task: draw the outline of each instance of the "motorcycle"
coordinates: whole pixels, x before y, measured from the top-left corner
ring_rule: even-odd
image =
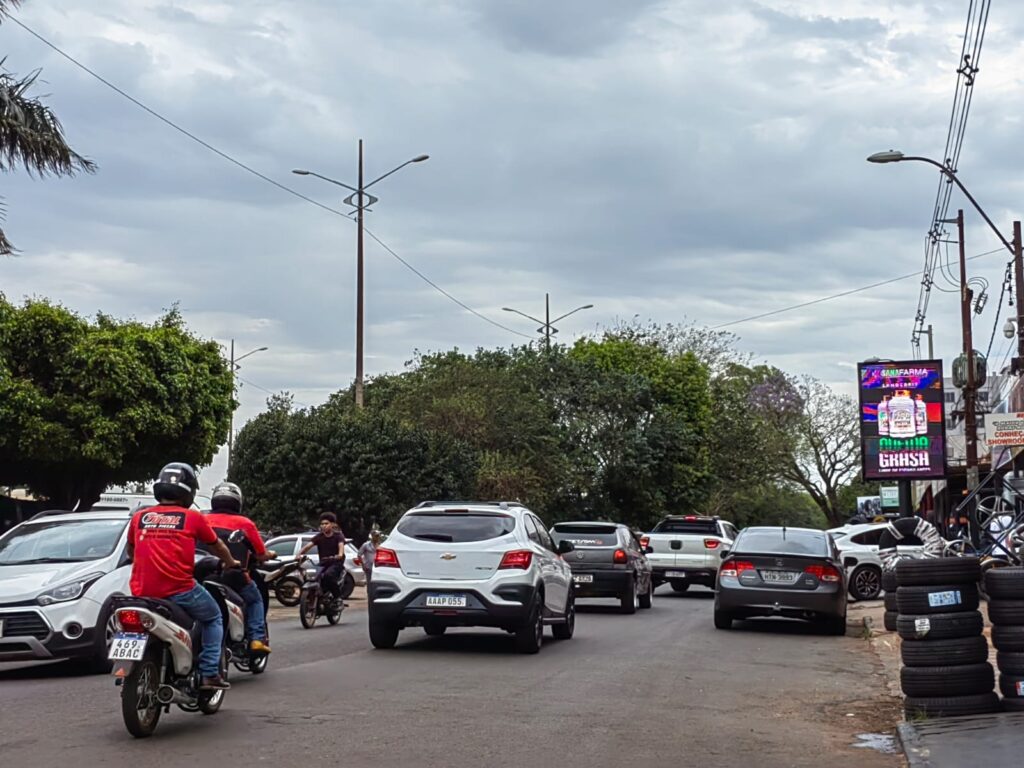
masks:
[[[246,577],[239,571],[223,572],[220,561],[214,558],[204,558],[198,561],[195,568],[198,580],[202,581],[211,593],[221,609],[226,629],[235,619],[234,609],[242,609],[242,627],[233,626],[229,631],[225,631],[225,642],[228,661],[240,671],[249,672],[255,675],[265,673],[270,656],[265,652],[250,649],[251,638],[246,635],[246,626],[244,620],[245,602],[236,590],[244,585]],[[269,623],[266,629],[269,636]]]
[[[309,629],[313,627],[320,616],[325,616],[330,625],[337,625],[340,621],[344,606],[342,598],[336,601],[329,591],[324,589],[321,580],[321,576],[319,573],[306,580],[302,587],[300,599],[300,620],[304,628]]]
[[[272,591],[276,599],[284,606],[293,607],[299,604],[303,582],[300,571],[301,563],[297,561],[283,562],[279,560],[269,560],[261,564],[258,569],[262,575],[268,590]]]

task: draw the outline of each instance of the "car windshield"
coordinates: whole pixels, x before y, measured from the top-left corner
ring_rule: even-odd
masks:
[[[822,532],[778,529],[749,529],[742,533],[739,540],[735,543],[733,552],[827,556],[826,536]]]
[[[652,533],[684,534],[707,535],[718,536],[718,530],[716,520],[703,520],[695,518],[691,520],[683,519],[675,519],[663,520],[653,529]]]
[[[112,554],[128,521],[117,519],[113,520],[68,520],[25,523],[13,529],[0,540],[0,565],[15,565],[54,562],[70,562],[102,559]]]
[[[577,546],[616,546],[619,542],[616,526],[605,525],[557,524],[550,533],[557,544],[567,540]]]
[[[498,538],[514,531],[516,521],[514,517],[502,514],[463,512],[419,512],[407,515],[398,525],[397,530],[404,535],[421,540],[454,543],[472,542]]]

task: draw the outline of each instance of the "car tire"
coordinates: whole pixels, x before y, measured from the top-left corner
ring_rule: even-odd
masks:
[[[639,607],[642,609],[651,609],[654,593],[654,586],[653,581],[649,580],[647,591],[639,596]]]
[[[847,624],[846,615],[838,617],[831,617],[823,621],[823,627],[826,634],[836,636],[846,636]]]
[[[1024,653],[1018,652],[1005,652],[999,651],[997,654],[997,666],[1000,672],[1004,674],[1024,677]]]
[[[369,621],[369,635],[371,643],[374,648],[386,650],[395,647],[400,629],[396,624],[385,622],[379,622]]]
[[[976,610],[979,605],[979,596],[977,586],[973,584],[954,584],[938,586],[900,586],[897,591],[897,610],[902,615],[921,615],[970,611]],[[933,606],[933,602],[945,601],[951,599],[956,602]],[[940,596],[938,601],[934,596]]]
[[[897,582],[895,570],[891,569],[883,569],[881,579],[882,588],[885,593],[895,593],[898,585]]]
[[[1018,675],[1012,675],[1001,673],[999,680],[999,689],[1005,699],[1013,699],[1024,700],[1024,676]]]
[[[984,625],[982,615],[977,610],[967,612],[944,613],[921,616],[915,615],[899,615],[897,619],[897,630],[901,639],[914,640],[931,640],[950,639],[980,635]],[[923,623],[920,627],[917,623],[918,619]]]
[[[898,562],[896,568],[898,587],[915,586],[924,586],[977,583],[980,579],[981,573],[980,561],[974,557],[949,557],[932,559],[905,559]]]
[[[1024,626],[1024,600],[992,599],[988,605],[988,614],[991,624],[999,626]]]
[[[883,622],[884,627],[887,631],[894,632],[898,629],[897,621],[899,615],[897,611],[893,611],[887,610],[884,615]]]
[[[567,600],[567,604],[565,614],[561,623],[553,625],[552,630],[554,637],[559,640],[568,640],[573,637],[575,625],[575,596],[573,591],[570,591]]]
[[[714,625],[716,629],[725,630],[731,630],[733,625],[733,618],[728,612],[716,609],[714,611]]]
[[[993,692],[976,695],[960,696],[917,697],[906,697],[904,704],[905,715],[910,719],[924,717],[962,716],[993,713],[999,711],[1000,707],[999,697]]]
[[[625,592],[620,595],[620,612],[627,615],[635,614],[637,610],[637,587],[635,579],[631,577]]]
[[[985,637],[979,636],[942,640],[904,640],[901,644],[901,656],[903,664],[908,667],[935,667],[985,663],[989,657],[988,643]]]
[[[447,627],[443,625],[435,624],[425,624],[423,627],[425,634],[431,637],[439,637],[445,634]]]
[[[991,638],[993,646],[999,651],[1015,653],[1024,653],[1024,627],[1016,626],[994,625],[991,630]]]
[[[855,568],[850,577],[849,584],[849,593],[855,600],[862,601],[877,599],[882,592],[881,577],[882,573],[880,567],[870,564],[864,564]]]
[[[1024,568],[1020,567],[1010,566],[990,569],[985,573],[984,580],[986,592],[990,599],[1024,600]]]
[[[884,603],[886,611],[893,612],[898,612],[896,589],[891,592],[886,592],[884,595]]]
[[[104,605],[99,614],[95,629],[96,634],[92,656],[87,659],[87,666],[89,671],[95,674],[110,674],[114,663],[108,658],[109,648],[109,638],[113,631],[113,610],[108,600]]]
[[[689,588],[690,584],[688,581],[680,579],[671,579],[670,584],[671,588],[677,593],[681,594],[686,593]]]
[[[529,616],[526,622],[516,629],[515,638],[517,649],[520,653],[529,654],[534,654],[538,653],[543,643],[543,594],[539,593],[534,600]]]
[[[965,696],[992,693],[995,683],[995,675],[991,664],[985,663],[950,666],[918,667],[902,667],[900,673],[901,687],[905,695],[913,697],[954,696]]]

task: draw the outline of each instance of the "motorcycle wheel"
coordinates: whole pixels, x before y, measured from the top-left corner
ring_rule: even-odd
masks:
[[[205,715],[211,715],[218,712],[224,700],[226,691],[224,690],[216,690],[212,691],[200,691],[197,700],[198,710]],[[220,667],[222,677],[227,681],[229,668],[227,651],[225,648],[222,652]]]
[[[151,736],[157,727],[163,708],[157,700],[156,693],[160,683],[160,666],[155,654],[148,651],[143,659],[135,664],[129,674],[125,677],[122,688],[122,714],[125,725],[130,734],[137,739]]]
[[[274,594],[276,599],[284,606],[291,607],[298,605],[301,598],[302,583],[300,579],[289,577],[284,577],[274,584]]]
[[[312,590],[303,591],[300,600],[300,620],[304,628],[309,629],[315,625],[318,617],[318,595]]]
[[[269,659],[269,655],[264,653],[254,655],[250,658],[249,667],[249,671],[254,675],[262,674],[266,671]]]
[[[332,608],[325,612],[326,617],[330,625],[336,625],[340,622],[342,614],[342,610],[335,610]]]

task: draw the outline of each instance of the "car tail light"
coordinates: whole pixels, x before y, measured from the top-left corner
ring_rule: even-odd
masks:
[[[505,553],[499,565],[499,569],[529,569],[532,562],[533,553],[528,550],[510,551]]]
[[[648,547],[650,544],[650,536],[642,536],[640,539],[641,546],[644,548]]]
[[[613,562],[617,564],[624,564],[628,562],[628,558],[627,554],[624,550],[620,549],[616,549],[613,555]]]
[[[704,539],[704,544],[705,548],[713,550],[718,548],[721,542],[717,539],[707,538],[709,539]]]
[[[688,515],[684,517],[684,520],[688,522],[694,522],[697,520],[697,516],[693,515]]]
[[[361,567],[362,565],[362,558],[358,555],[353,561],[355,565]]]
[[[397,553],[392,550],[384,548],[380,548],[376,550],[374,561],[374,567],[392,567],[399,568],[400,566]]]
[[[719,575],[724,576],[738,577],[745,571],[754,569],[753,563],[746,561],[728,561],[722,564]]]
[[[117,621],[122,631],[133,633],[145,633],[156,624],[149,616],[142,615],[138,610],[125,609],[121,609],[116,612]]]
[[[807,567],[803,573],[815,576],[821,581],[827,583],[835,583],[840,581],[841,575],[839,571],[833,566],[826,564],[816,564]]]

